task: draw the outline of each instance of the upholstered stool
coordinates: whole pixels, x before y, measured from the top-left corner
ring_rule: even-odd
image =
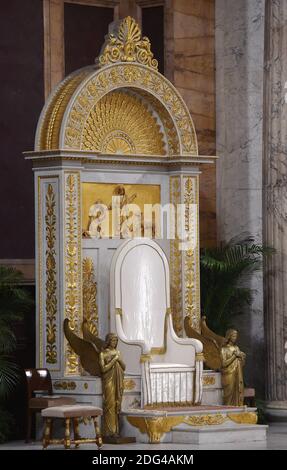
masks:
[[[47,448],[49,444],[64,444],[65,448],[69,449],[72,443],[78,448],[80,443],[95,443],[99,449],[102,445],[102,440],[99,427],[97,421],[98,416],[102,415],[102,409],[94,406],[84,405],[67,405],[50,407],[42,410],[41,414],[45,420],[45,425],[43,439],[43,449]],[[79,418],[92,418],[94,423],[95,433],[95,439],[91,439],[81,438],[79,434]],[[65,438],[61,440],[51,439],[51,431],[52,419],[65,419]],[[73,423],[74,439],[71,441],[70,430],[71,419]]]

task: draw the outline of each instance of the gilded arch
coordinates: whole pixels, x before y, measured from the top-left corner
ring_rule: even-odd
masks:
[[[91,151],[101,153],[119,153],[153,155],[181,155],[190,156],[198,154],[197,139],[192,119],[182,98],[173,85],[157,71],[157,62],[151,53],[149,40],[141,37],[139,26],[129,17],[119,24],[114,35],[110,32],[97,65],[81,69],[68,77],[61,83],[45,105],[39,121],[36,135],[35,150],[68,150]]]

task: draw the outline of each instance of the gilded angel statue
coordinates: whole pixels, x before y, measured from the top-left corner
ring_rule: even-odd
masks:
[[[201,335],[191,327],[189,317],[185,317],[184,324],[187,336],[198,339],[203,343],[203,351],[206,365],[213,370],[220,370],[222,375],[223,397],[223,401],[224,405],[242,406],[244,398],[243,366],[244,366],[246,357],[245,353],[241,352],[237,344],[238,332],[234,329],[228,329],[226,333],[225,337],[221,337],[210,330],[206,324],[206,317],[202,317],[201,324]]]
[[[99,376],[102,378],[103,400],[103,414],[102,433],[105,438],[115,438],[119,436],[119,417],[124,387],[124,377],[125,365],[117,348],[118,339],[116,334],[110,333],[107,335],[104,342],[90,331],[86,320],[82,324],[83,335],[83,339],[76,335],[70,327],[68,319],[64,319],[64,332],[67,340],[74,351],[79,357],[82,368],[93,376]]]

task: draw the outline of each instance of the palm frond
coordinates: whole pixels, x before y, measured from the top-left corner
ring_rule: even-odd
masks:
[[[7,411],[1,407],[0,408],[0,443],[2,443],[6,441],[12,435],[15,424],[15,421],[12,415]]]
[[[252,290],[241,285],[242,281],[262,267],[262,261],[264,257],[273,254],[276,250],[256,243],[254,237],[244,233],[239,236],[235,237],[227,242],[221,242],[218,247],[205,249],[202,250],[200,259],[201,269],[201,305],[203,314],[207,316],[209,324],[216,333],[225,334],[224,328],[228,328],[232,322],[232,318],[245,312],[247,306],[251,304],[252,300]]]
[[[16,386],[18,382],[20,374],[20,368],[7,357],[4,356],[0,356],[0,399],[6,399]]]
[[[16,345],[17,343],[16,338],[11,328],[6,324],[2,321],[0,321],[0,354],[6,354],[10,353],[16,349]]]

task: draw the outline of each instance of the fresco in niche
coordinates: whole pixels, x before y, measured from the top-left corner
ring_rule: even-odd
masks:
[[[111,183],[82,183],[82,234],[83,238],[124,238],[141,237],[145,236],[158,239],[161,235],[160,205],[161,201],[160,189],[160,185],[127,184]]]

